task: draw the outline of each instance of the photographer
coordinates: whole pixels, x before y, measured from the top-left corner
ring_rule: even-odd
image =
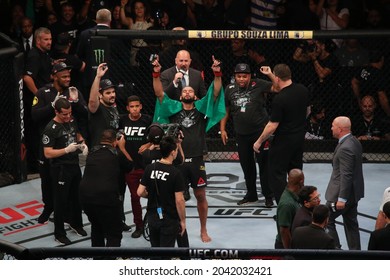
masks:
[[[207,185],[205,166],[203,158],[203,152],[206,140],[205,141],[206,132],[221,120],[225,115],[224,96],[222,86],[222,75],[220,65],[220,61],[215,60],[213,55],[213,60],[212,69],[214,73],[214,82],[211,84],[207,93],[202,99],[198,100],[195,90],[190,86],[183,87],[180,97],[180,101],[170,99],[164,92],[160,77],[161,66],[157,58],[153,63],[153,86],[157,101],[154,115],[157,122],[162,123],[177,123],[181,125],[184,138],[182,144],[183,150],[186,157],[184,164],[179,167],[185,177],[187,183],[193,188],[195,196],[197,200],[197,205],[200,221],[200,234],[202,242],[209,242],[211,241],[206,228],[208,205],[205,189]]]
[[[148,127],[146,134],[147,140],[151,144],[149,148],[142,152],[142,156],[145,167],[146,166],[151,163],[153,163],[161,159],[162,157],[160,149],[160,141],[165,137],[172,137],[176,142],[179,148],[179,152],[176,158],[172,163],[176,166],[182,164],[184,161],[184,153],[181,144],[183,138],[181,130],[180,125],[176,124],[163,124],[161,125],[157,123],[154,123]]]

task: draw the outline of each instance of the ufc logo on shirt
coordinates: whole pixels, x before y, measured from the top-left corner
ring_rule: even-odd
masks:
[[[125,127],[124,132],[126,136],[144,136],[145,134],[146,127]]]
[[[166,175],[167,176],[169,176],[169,173],[167,172],[165,172],[157,170],[153,170],[151,174],[151,179],[158,179],[163,181],[167,181]]]

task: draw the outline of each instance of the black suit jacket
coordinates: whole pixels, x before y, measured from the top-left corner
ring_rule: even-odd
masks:
[[[383,250],[390,251],[390,226],[388,225],[384,228],[376,230],[371,233],[368,246],[368,250]]]
[[[177,72],[176,66],[167,69],[162,72],[160,77],[163,87],[164,92],[172,99],[179,100],[181,93],[181,87],[175,87],[173,83],[174,76]],[[188,73],[189,80],[189,84],[194,90],[196,95],[199,99],[206,95],[206,89],[203,78],[201,72],[190,67]]]
[[[293,249],[335,249],[335,244],[334,240],[330,235],[326,233],[324,229],[316,225],[312,224],[307,226],[297,227],[292,234],[291,247]]]

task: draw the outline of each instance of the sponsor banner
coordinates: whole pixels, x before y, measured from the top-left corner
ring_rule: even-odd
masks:
[[[188,37],[192,39],[284,39],[313,39],[313,31],[298,31],[276,30],[188,30]]]

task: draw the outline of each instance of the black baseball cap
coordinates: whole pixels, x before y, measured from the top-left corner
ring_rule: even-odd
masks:
[[[100,81],[99,86],[99,92],[101,92],[105,90],[111,88],[115,88],[115,90],[117,86],[113,84],[111,80],[107,79],[104,79]]]
[[[147,137],[148,141],[153,143],[154,144],[159,144],[164,135],[164,129],[157,123],[152,123],[148,129],[148,132]]]
[[[72,66],[68,66],[67,64],[63,62],[60,62],[56,64],[52,67],[52,74],[56,74],[57,73],[65,70],[72,69]]]
[[[248,64],[242,63],[238,63],[240,64],[237,64],[235,68],[234,73],[249,73],[249,74],[251,73],[250,66]]]

